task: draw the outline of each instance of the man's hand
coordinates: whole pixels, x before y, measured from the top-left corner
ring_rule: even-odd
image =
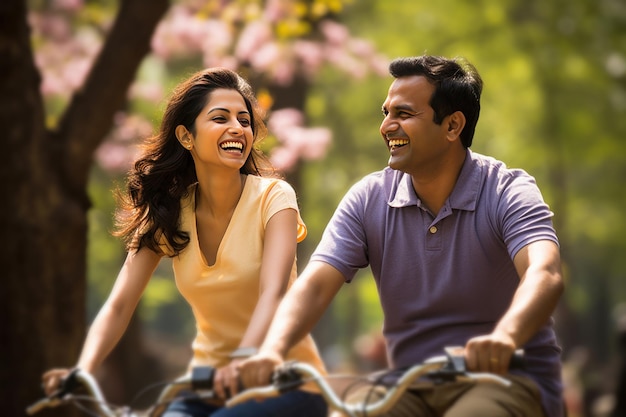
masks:
[[[249,388],[257,386],[262,386],[269,385],[271,382],[272,376],[275,370],[284,363],[284,358],[279,354],[272,352],[264,352],[262,351],[239,363],[238,367],[240,379],[244,387]]]
[[[502,333],[491,333],[493,334],[475,337],[469,340],[465,347],[465,356],[466,366],[469,371],[478,372],[488,372],[498,374],[506,374],[508,371],[510,360],[516,349],[516,346],[512,338]]]

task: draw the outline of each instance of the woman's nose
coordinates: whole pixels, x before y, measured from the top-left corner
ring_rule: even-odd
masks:
[[[236,121],[232,123],[231,123],[229,127],[229,132],[232,134],[241,135],[243,132],[243,128],[239,122],[240,121]]]

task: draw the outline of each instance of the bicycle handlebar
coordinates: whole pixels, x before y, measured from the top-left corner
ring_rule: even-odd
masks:
[[[506,386],[510,385],[510,381],[503,377],[489,373],[473,373],[466,370],[463,355],[458,353],[463,349],[458,347],[450,347],[444,349],[447,354],[429,359],[422,363],[401,371],[394,371],[394,382],[383,383],[384,377],[393,374],[382,372],[383,378],[378,378],[378,385],[386,385],[387,390],[382,398],[370,404],[350,404],[340,398],[323,376],[317,369],[307,364],[299,362],[288,362],[274,372],[272,385],[247,389],[241,392],[227,401],[226,406],[231,407],[249,400],[275,397],[287,391],[298,388],[305,383],[311,381],[316,384],[329,407],[342,412],[351,417],[374,417],[387,412],[407,389],[417,388],[420,386],[436,384],[448,381],[465,379],[477,381],[498,383]],[[516,351],[511,360],[510,368],[523,368],[523,351]],[[427,377],[426,381],[417,381],[423,377]],[[396,380],[397,372],[401,372]]]
[[[388,372],[379,372],[380,377],[371,384],[385,385],[388,389],[381,399],[369,404],[351,404],[344,401],[338,396],[322,374],[313,366],[299,362],[288,362],[275,371],[271,385],[246,389],[226,401],[226,406],[230,407],[252,399],[270,398],[295,389],[310,381],[316,384],[329,407],[343,412],[350,417],[374,417],[388,411],[406,390],[416,388],[424,384],[424,380],[418,381],[421,377],[427,377],[430,385],[453,380],[465,379],[492,382],[509,385],[510,381],[498,375],[487,373],[475,373],[467,372],[462,354],[462,348],[456,347],[444,348],[445,355],[434,357],[407,369]],[[94,405],[98,414],[103,417],[114,417],[122,415],[136,415],[129,412],[130,408],[124,407],[123,413],[109,406],[96,379],[89,373],[76,368],[63,381],[59,390],[50,396],[41,399],[26,408],[27,415],[33,415],[44,409],[71,402],[88,401]],[[190,389],[197,392],[204,392],[201,398],[215,398],[212,391],[215,368],[207,367],[193,367],[191,374],[183,376],[167,384],[162,390],[157,401],[146,413],[152,414],[155,410],[171,401],[181,389]],[[517,351],[511,360],[511,368],[523,367],[523,352]],[[75,394],[80,387],[86,388],[88,394],[82,396]],[[393,382],[385,382],[385,377],[393,377]]]
[[[61,387],[54,393],[35,402],[26,409],[26,415],[33,415],[47,408],[55,407],[68,402],[88,401],[94,405],[99,415],[105,417],[115,417],[121,414],[109,406],[96,379],[89,373],[79,369],[74,369],[62,382]],[[157,400],[149,412],[161,406],[170,402],[181,389],[191,389],[195,391],[210,390],[203,398],[214,398],[212,391],[213,378],[215,370],[211,367],[205,366],[193,368],[191,374],[183,376],[167,384],[162,390]],[[83,386],[87,391],[87,395],[77,395],[76,391]]]

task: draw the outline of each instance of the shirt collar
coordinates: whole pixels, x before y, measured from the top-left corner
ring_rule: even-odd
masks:
[[[448,200],[451,209],[455,209],[471,211],[475,210],[477,202],[481,178],[481,166],[479,162],[471,151],[467,148],[465,159],[460,173],[454,188]],[[395,208],[420,205],[420,201],[413,188],[410,175],[399,171],[393,171],[396,178],[394,182],[395,186],[391,191],[389,197],[388,205]]]

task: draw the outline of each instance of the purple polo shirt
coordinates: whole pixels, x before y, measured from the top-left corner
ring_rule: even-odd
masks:
[[[534,179],[521,169],[508,169],[502,162],[468,150],[460,175],[453,191],[438,214],[434,215],[422,205],[412,186],[409,175],[389,168],[370,174],[354,185],[344,197],[329,223],[311,260],[326,262],[340,271],[349,283],[358,270],[370,266],[377,285],[384,314],[383,332],[387,342],[390,362],[394,368],[406,367],[443,353],[444,346],[463,345],[472,337],[490,333],[509,305],[520,281],[512,260],[521,247],[538,240],[558,241],[551,220],[553,214],[544,201]],[[562,390],[559,346],[550,320],[525,346],[526,370],[516,372],[531,377],[540,387],[543,405],[549,417],[562,416]]]

